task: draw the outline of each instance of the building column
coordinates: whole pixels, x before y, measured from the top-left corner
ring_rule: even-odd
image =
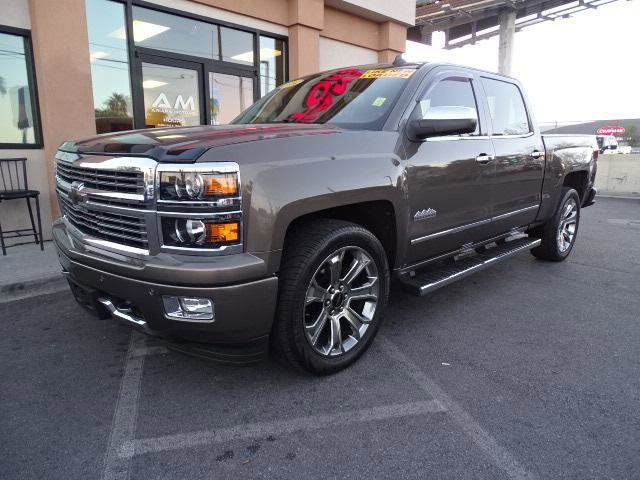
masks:
[[[54,156],[59,145],[65,141],[95,135],[95,117],[94,113],[89,49],[84,0],[57,0],[54,6],[50,0],[29,0],[29,9],[32,28],[32,37],[44,146],[44,152],[50,184],[50,196],[52,216],[57,216],[59,212],[55,193],[54,170]]]
[[[511,73],[513,49],[515,36],[515,30],[516,12],[508,10],[501,13],[499,18],[500,22],[499,50],[498,54],[499,58],[499,73],[506,75],[510,75]]]
[[[388,21],[378,25],[378,38],[379,42],[378,51],[378,61],[382,63],[391,63],[395,60],[396,56],[402,54],[405,50],[406,44],[407,27],[394,22]]]
[[[320,32],[324,26],[324,0],[289,0],[289,36],[288,40],[289,56],[289,77],[294,78],[318,72],[319,68],[319,46]]]

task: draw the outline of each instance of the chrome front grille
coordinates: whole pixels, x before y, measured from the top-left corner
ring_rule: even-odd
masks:
[[[58,151],[56,155],[56,191],[64,223],[78,240],[88,245],[120,254],[142,258],[162,252],[175,252],[197,255],[218,255],[243,252],[243,245],[224,245],[210,250],[164,245],[160,225],[164,217],[217,218],[224,220],[231,216],[241,219],[241,197],[208,202],[178,202],[174,204],[159,199],[156,191],[158,162],[148,157],[122,157],[94,154],[81,154],[63,151]],[[203,165],[162,164],[161,168],[179,170],[186,167],[191,170],[204,169],[211,170],[213,164]],[[215,171],[226,172],[239,172],[239,166],[233,162],[215,162]]]
[[[74,206],[65,192],[58,190],[58,195],[62,212],[70,223],[81,232],[96,238],[142,249],[148,249],[148,238],[145,219],[128,214],[89,209],[85,206]]]
[[[98,190],[126,193],[143,194],[145,187],[144,172],[136,171],[99,169],[81,167],[77,167],[65,162],[58,161],[56,165],[56,173],[59,178],[70,184],[75,181],[83,183],[86,187]]]

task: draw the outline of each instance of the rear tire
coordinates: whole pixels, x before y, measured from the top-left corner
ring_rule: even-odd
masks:
[[[540,246],[531,250],[531,253],[538,258],[545,260],[557,262],[563,261],[568,257],[572,250],[577,236],[580,218],[580,198],[576,190],[572,188],[563,188],[561,198],[557,210],[552,218],[546,223],[538,228],[532,233],[540,236],[542,242]]]
[[[369,347],[379,328],[388,298],[390,277],[386,254],[379,240],[369,231],[358,225],[340,220],[321,219],[298,226],[288,235],[279,277],[279,292],[276,318],[271,337],[272,347],[294,366],[318,374],[330,374],[345,368],[357,360]]]

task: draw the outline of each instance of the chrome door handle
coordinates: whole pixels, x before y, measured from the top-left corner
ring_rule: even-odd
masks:
[[[495,157],[485,154],[481,154],[476,157],[476,162],[480,163],[481,164],[486,164],[490,162]]]
[[[545,152],[543,151],[534,150],[531,155],[532,158],[537,159],[544,158],[545,156]]]

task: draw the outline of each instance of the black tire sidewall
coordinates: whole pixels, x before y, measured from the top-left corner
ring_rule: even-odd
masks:
[[[295,291],[295,297],[288,321],[291,337],[295,347],[294,353],[304,365],[310,366],[312,370],[318,373],[330,373],[344,368],[353,362],[366,351],[378,331],[388,299],[389,291],[389,269],[385,252],[381,244],[373,234],[359,226],[348,224],[324,238],[322,245],[312,257],[308,258],[302,268]],[[303,315],[307,287],[320,264],[332,253],[341,248],[349,246],[354,246],[362,248],[372,257],[378,270],[380,293],[374,316],[370,326],[363,337],[351,350],[337,357],[326,357],[316,352],[309,343],[304,332]]]

